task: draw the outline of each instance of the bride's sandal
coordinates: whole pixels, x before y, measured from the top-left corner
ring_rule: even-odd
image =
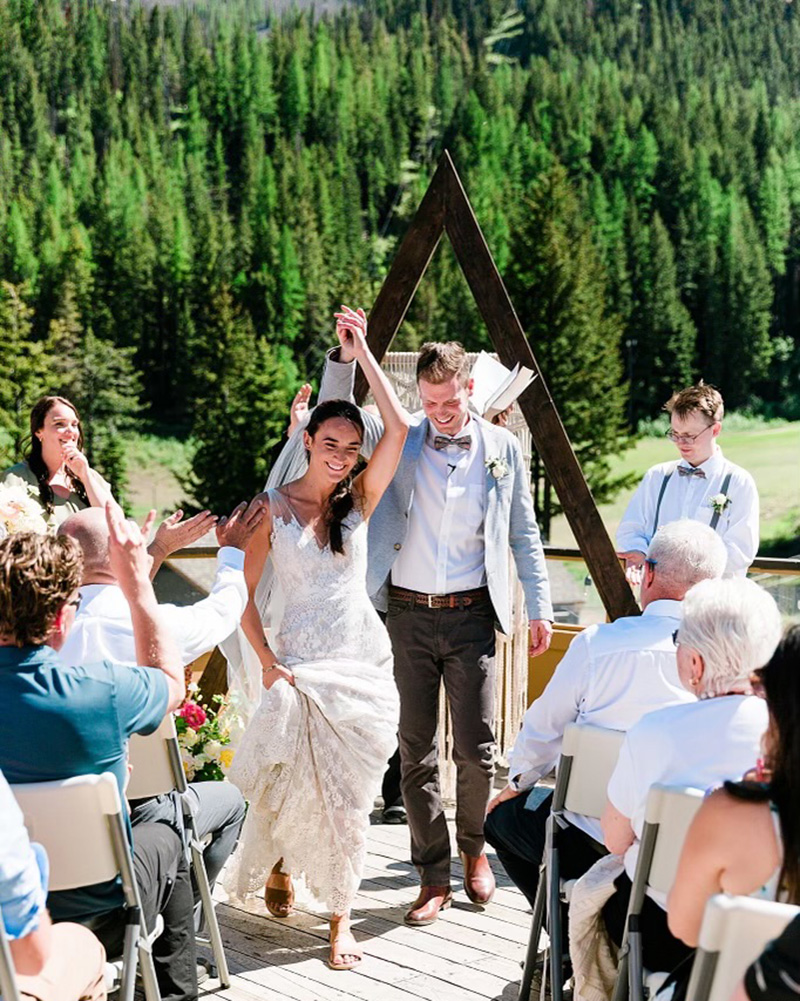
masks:
[[[292,914],[295,896],[290,874],[272,872],[268,878],[265,887],[264,895],[265,905],[272,916],[279,918],[286,918]],[[270,885],[273,880],[281,880],[284,885]]]
[[[329,969],[340,971],[352,970],[362,962],[363,954],[349,927],[340,929],[339,923],[332,920],[330,935],[330,955],[328,961]]]

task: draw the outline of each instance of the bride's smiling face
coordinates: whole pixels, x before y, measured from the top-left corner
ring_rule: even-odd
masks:
[[[341,417],[333,417],[322,422],[313,437],[305,431],[304,440],[309,459],[309,467],[333,483],[337,483],[348,476],[356,464],[360,452],[362,441],[359,431],[351,422]]]

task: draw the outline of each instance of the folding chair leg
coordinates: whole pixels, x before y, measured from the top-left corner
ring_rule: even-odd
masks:
[[[123,958],[120,982],[119,1001],[133,1001],[138,960],[138,944],[140,929],[138,908],[129,908],[126,914],[126,923],[123,948]]]
[[[553,847],[550,851],[547,879],[548,917],[548,931],[550,939],[550,965],[551,995],[552,1001],[562,1001],[563,995],[563,946],[561,928],[560,871],[557,848]]]
[[[629,956],[626,946],[624,950],[620,953],[619,962],[612,1001],[627,1001],[629,994],[629,980],[628,976]]]
[[[146,1001],[161,1001],[160,991],[158,986],[155,968],[152,955],[152,947],[150,943],[140,938],[138,949],[138,956],[141,973],[143,989]]]
[[[192,837],[191,846],[191,857],[194,874],[201,900],[202,908],[208,931],[209,938],[219,979],[222,987],[230,987],[231,981],[223,944],[203,856],[202,847],[196,839]]]
[[[539,873],[539,880],[533,908],[533,914],[529,939],[517,1001],[529,1001],[530,992],[536,967],[536,963],[539,952],[539,943],[544,920],[544,911],[546,895],[546,877],[545,868],[542,864]]]
[[[630,949],[628,961],[629,983],[629,995],[630,1001],[643,1001],[644,993],[644,976],[641,932],[639,926],[639,914],[630,915],[629,940]]]

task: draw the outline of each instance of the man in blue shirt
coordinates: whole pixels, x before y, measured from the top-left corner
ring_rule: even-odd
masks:
[[[89,930],[79,925],[68,923],[52,925],[45,904],[47,892],[47,858],[41,846],[30,843],[21,811],[4,777],[0,771],[0,908],[19,988],[24,997],[62,1001],[100,1001],[106,997],[104,978],[105,953],[101,944]]]
[[[120,666],[107,662],[71,667],[63,666],[56,654],[73,624],[82,572],[80,547],[68,538],[19,533],[0,541],[0,703],[4,708],[0,722],[0,765],[9,783],[34,782],[109,771],[116,776],[122,796],[127,775],[126,746],[131,733],[153,733],[167,712],[178,707],[184,696],[183,670],[178,652],[159,618],[158,607],[149,577],[150,559],[139,527],[125,520],[119,507],[109,505],[110,556],[115,575],[130,605],[138,663],[149,667]],[[133,839],[133,858],[146,921],[151,928],[160,912],[166,926],[153,951],[163,1001],[193,1001],[197,996],[196,950],[192,917],[192,888],[180,837],[164,824],[137,824]],[[121,891],[115,882],[51,894],[47,903],[55,921],[71,920],[91,927],[110,955],[121,953],[125,924]]]

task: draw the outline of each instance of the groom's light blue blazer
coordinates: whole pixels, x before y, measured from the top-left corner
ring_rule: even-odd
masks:
[[[509,558],[513,556],[525,597],[528,619],[553,619],[547,569],[530,493],[530,480],[519,443],[513,435],[473,414],[472,418],[483,440],[485,460],[500,459],[506,471],[496,477],[488,466],[485,471],[485,565],[488,588],[500,629],[505,633],[511,632],[511,596],[509,586]],[[388,585],[393,563],[406,541],[409,513],[412,507],[417,466],[429,428],[428,419],[421,415],[410,427],[396,474],[370,519],[368,534],[369,557],[367,579],[368,592],[377,609],[385,611],[388,603]],[[354,364],[343,364],[328,358],[318,399],[353,399]],[[362,411],[365,427],[363,453],[369,456],[383,432],[382,421],[366,411]]]

